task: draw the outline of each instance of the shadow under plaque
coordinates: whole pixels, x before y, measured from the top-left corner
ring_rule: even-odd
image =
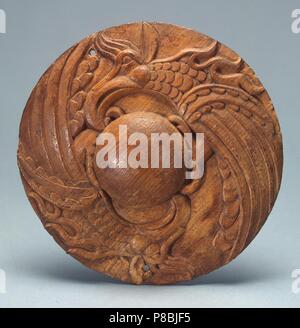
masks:
[[[56,280],[92,284],[113,284],[128,285],[127,283],[114,279],[85,267],[70,257],[67,259],[60,256],[50,255],[45,262],[45,255],[41,256],[37,255],[26,260],[25,269],[35,276],[50,278]],[[208,274],[189,281],[179,283],[171,286],[213,285],[231,285],[244,284],[266,280],[278,275],[278,270],[265,262],[266,259],[261,258],[260,261],[256,256],[255,263],[249,259],[246,261],[235,261],[227,266],[214,271]]]

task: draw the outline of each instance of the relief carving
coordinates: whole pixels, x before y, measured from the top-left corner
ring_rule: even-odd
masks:
[[[250,243],[262,226],[271,210],[279,190],[282,171],[282,143],[280,129],[273,106],[266,91],[248,65],[235,53],[220,43],[194,31],[166,24],[138,23],[124,25],[93,34],[66,51],[44,74],[33,90],[24,111],[20,127],[20,139],[18,153],[18,163],[25,189],[31,203],[46,229],[67,252],[89,267],[124,281],[139,284],[143,283],[164,284],[190,279],[218,268],[233,259]],[[205,169],[203,177],[193,180],[185,180],[184,169],[99,169],[94,161],[97,152],[96,137],[103,132],[117,133],[117,126],[125,123],[132,132],[143,128],[145,133],[156,132],[204,133],[205,139],[204,157]]]

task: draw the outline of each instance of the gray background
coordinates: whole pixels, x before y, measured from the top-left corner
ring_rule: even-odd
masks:
[[[299,208],[299,125],[300,111],[299,82],[300,34],[293,34],[291,30],[291,11],[300,7],[300,1],[256,1],[176,0],[119,1],[111,0],[99,1],[64,1],[60,0],[42,1],[0,0],[0,7],[7,13],[7,34],[0,34],[0,106],[1,112],[0,141],[1,145],[0,178],[1,189],[0,230],[0,268],[7,272],[7,294],[0,294],[0,307],[36,307],[40,306],[55,307],[71,306],[78,307],[152,307],[156,306],[167,307],[298,307],[300,303],[300,294],[293,294],[291,290],[291,271],[300,267]],[[194,28],[224,43],[239,53],[255,70],[271,96],[281,123],[284,140],[285,168],[281,190],[274,208],[267,222],[255,240],[238,258],[225,267],[190,283],[173,286],[135,286],[119,283],[89,270],[64,253],[42,227],[25,196],[16,165],[16,154],[19,123],[24,106],[32,88],[50,63],[72,44],[95,31],[114,25],[141,20],[168,22]]]

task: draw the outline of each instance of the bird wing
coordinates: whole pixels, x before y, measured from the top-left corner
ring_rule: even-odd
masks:
[[[18,152],[18,163],[23,178],[30,187],[44,198],[60,207],[78,209],[90,205],[98,195],[87,179],[83,168],[77,160],[72,148],[73,141],[74,123],[80,123],[80,108],[74,113],[74,99],[80,99],[79,94],[83,95],[83,89],[87,82],[90,67],[85,64],[87,72],[83,71],[83,58],[86,54],[93,39],[89,38],[66,51],[44,74],[30,96],[23,114],[20,129],[20,140]]]
[[[279,154],[281,153],[281,139],[278,125],[272,114],[272,110],[265,108],[259,97],[251,95],[250,92],[256,93],[258,85],[254,87],[250,84],[251,79],[238,72],[236,78],[249,82],[244,82],[238,86],[230,86],[231,79],[222,78],[222,82],[227,84],[210,83],[196,86],[184,94],[179,105],[180,113],[195,132],[204,132],[205,138],[213,150],[216,156],[223,187],[222,194],[223,201],[221,214],[219,218],[219,228],[214,239],[214,246],[220,248],[228,253],[229,258],[236,256],[254,237],[264,222],[274,202],[279,188],[281,172],[281,163]],[[247,90],[243,89],[243,85]]]

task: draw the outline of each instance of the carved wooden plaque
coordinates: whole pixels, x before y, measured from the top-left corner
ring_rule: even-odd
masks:
[[[282,170],[282,143],[280,129],[270,98],[252,70],[236,53],[220,43],[200,33],[178,26],[156,23],[135,23],[111,28],[91,35],[62,54],[43,75],[35,87],[28,101],[21,120],[18,163],[26,192],[33,207],[47,230],[65,251],[90,268],[127,282],[138,284],[145,283],[164,284],[187,280],[207,273],[231,261],[249,244],[261,228],[272,208],[280,186]],[[146,136],[153,132],[203,133],[205,138],[204,157],[204,173],[201,178],[189,180],[185,176],[186,168],[125,168],[121,167],[101,169],[96,165],[97,137],[105,131],[117,136],[120,125],[126,125],[131,132],[144,132]]]

